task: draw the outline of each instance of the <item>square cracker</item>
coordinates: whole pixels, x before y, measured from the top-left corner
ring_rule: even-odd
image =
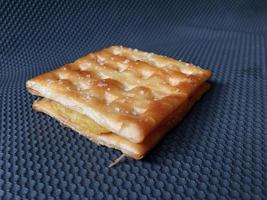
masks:
[[[27,81],[27,88],[33,94],[48,98],[87,116],[103,127],[120,136],[134,143],[140,143],[160,125],[162,121],[172,113],[189,98],[196,89],[201,85],[211,76],[211,72],[193,65],[179,61],[174,59],[119,46],[113,46],[97,52],[91,53],[71,63],[50,72],[41,75]]]

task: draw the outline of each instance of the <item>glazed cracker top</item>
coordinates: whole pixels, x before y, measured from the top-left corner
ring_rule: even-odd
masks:
[[[189,96],[211,76],[211,72],[193,65],[158,55],[119,46],[113,46],[97,52],[91,53],[77,60],[73,63],[65,65],[53,71],[41,75],[27,81],[27,88],[33,94],[48,98],[58,102],[63,105],[86,115],[105,128],[135,143],[140,143],[156,128],[161,125],[161,122],[175,111],[180,104],[187,100]]]

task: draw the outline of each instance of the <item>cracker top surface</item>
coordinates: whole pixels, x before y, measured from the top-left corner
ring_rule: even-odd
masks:
[[[39,95],[56,101],[88,116],[107,129],[134,142],[142,142],[147,135],[155,128],[160,125],[161,121],[178,108],[193,92],[211,76],[211,72],[190,64],[170,58],[120,46],[112,46],[112,47],[91,53],[81,58],[70,64],[67,64],[53,71],[43,74],[32,79],[27,82],[27,87],[33,91],[37,91]]]

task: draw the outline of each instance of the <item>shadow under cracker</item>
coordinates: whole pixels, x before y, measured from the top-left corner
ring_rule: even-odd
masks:
[[[215,82],[210,82],[211,86],[210,90],[202,96],[200,100],[196,102],[196,103],[186,115],[181,122],[168,133],[166,135],[149,153],[149,154],[142,159],[142,161],[150,163],[155,163],[162,166],[166,166],[166,162],[168,159],[181,160],[183,159],[184,152],[188,149],[188,143],[191,144],[195,138],[202,141],[201,133],[197,138],[192,135],[202,131],[198,130],[190,131],[189,125],[198,117],[196,116],[201,116],[201,126],[204,127],[211,120],[207,120],[214,116],[212,112],[205,112],[205,114],[201,113],[206,109],[203,108],[207,108],[207,110],[215,109],[220,106],[217,101],[215,101],[219,94],[220,93],[224,92],[223,88],[225,88],[223,84]],[[200,123],[200,121],[197,122]]]

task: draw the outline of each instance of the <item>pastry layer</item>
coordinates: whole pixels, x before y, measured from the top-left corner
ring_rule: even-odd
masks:
[[[60,104],[54,101],[48,99],[44,99],[38,100],[33,103],[33,108],[38,111],[43,112],[53,117],[65,125],[69,127],[98,144],[103,145],[120,150],[126,155],[135,159],[140,159],[146,155],[160,140],[166,133],[169,130],[175,126],[183,117],[189,110],[198,99],[208,90],[209,86],[206,82],[196,90],[194,94],[171,114],[167,118],[163,120],[162,124],[157,127],[142,143],[137,144],[130,141],[107,130],[99,125],[93,120],[87,116],[75,111]]]

